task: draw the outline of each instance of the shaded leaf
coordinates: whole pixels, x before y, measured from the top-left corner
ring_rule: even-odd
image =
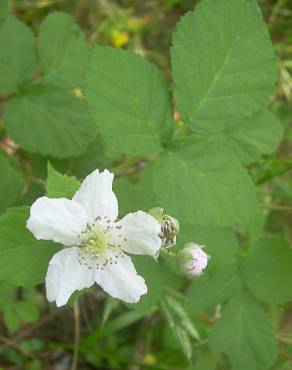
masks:
[[[20,208],[12,208],[4,215],[0,217],[0,281],[13,285],[25,287],[35,285],[44,281],[44,280],[50,258],[59,250],[58,244],[46,241],[37,241],[26,227],[26,223],[29,216],[29,209],[25,207]]]
[[[29,152],[63,158],[67,157],[76,156],[84,152],[94,136],[95,132],[94,127],[91,123],[89,115],[85,104],[70,93],[54,85],[45,85],[37,84],[26,88],[19,94],[14,96],[7,105],[4,116],[4,123],[8,133],[11,138]]]
[[[14,16],[7,16],[0,26],[0,68],[1,72],[0,77],[0,91],[5,91],[13,92],[17,91],[19,87],[31,81],[34,75],[36,67],[36,56],[33,33],[25,24],[19,21]]]
[[[286,240],[280,236],[271,236],[260,239],[253,249],[251,253],[245,274],[248,286],[255,295],[262,301],[272,305],[279,304],[287,302],[291,302],[292,296],[292,273],[291,269],[292,263],[292,249]]]
[[[256,301],[251,298],[247,293],[243,294],[232,299],[223,310],[221,319],[217,321],[212,330],[209,340],[210,346],[215,350],[222,351],[227,354],[233,367],[238,370],[267,370],[276,359],[276,341],[271,322],[263,310]]]
[[[9,160],[5,155],[0,152],[0,172],[1,176],[0,185],[0,214],[4,211],[9,207],[15,204],[17,200],[19,200],[24,185],[24,181],[23,177],[19,171],[12,167]]]

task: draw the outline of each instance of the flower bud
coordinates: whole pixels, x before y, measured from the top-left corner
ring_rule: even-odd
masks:
[[[192,277],[200,276],[202,274],[208,263],[209,256],[202,250],[203,246],[198,245],[194,243],[189,243],[177,254],[178,262],[179,266],[182,272]]]
[[[155,207],[156,208],[152,208],[149,212],[153,217],[157,219],[161,226],[161,231],[160,236],[162,240],[162,244],[164,247],[169,248],[176,244],[176,236],[180,229],[179,223],[177,219],[166,214],[163,214],[163,208]]]

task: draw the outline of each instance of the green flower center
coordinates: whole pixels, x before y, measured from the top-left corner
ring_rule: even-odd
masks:
[[[102,232],[98,232],[98,233],[91,235],[89,239],[87,241],[87,247],[88,251],[92,253],[93,256],[103,255],[107,248],[107,239],[105,233]]]

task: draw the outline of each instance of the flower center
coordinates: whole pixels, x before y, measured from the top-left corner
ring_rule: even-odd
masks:
[[[86,247],[91,254],[95,257],[97,257],[101,255],[106,251],[107,247],[107,241],[106,234],[102,231],[95,234],[91,235],[87,242],[87,246]]]
[[[118,232],[115,236],[114,240],[111,238],[113,237],[112,232],[120,231],[122,227],[111,222],[112,221],[105,216],[103,217],[97,217],[92,224],[88,223],[85,230],[78,236],[79,242],[77,246],[80,248],[79,255],[79,263],[85,266],[89,269],[95,268],[98,270],[103,270],[106,265],[111,264],[117,264],[118,259],[124,257],[124,255],[121,250],[120,240],[127,241],[127,239]]]

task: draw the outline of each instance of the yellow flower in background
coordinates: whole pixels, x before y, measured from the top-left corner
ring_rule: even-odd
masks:
[[[156,361],[155,356],[152,354],[149,353],[145,355],[142,361],[143,364],[148,365],[155,365]]]
[[[128,43],[129,39],[129,35],[127,31],[125,31],[113,30],[112,33],[111,38],[112,36],[112,42],[115,47],[122,47],[126,45]]]

